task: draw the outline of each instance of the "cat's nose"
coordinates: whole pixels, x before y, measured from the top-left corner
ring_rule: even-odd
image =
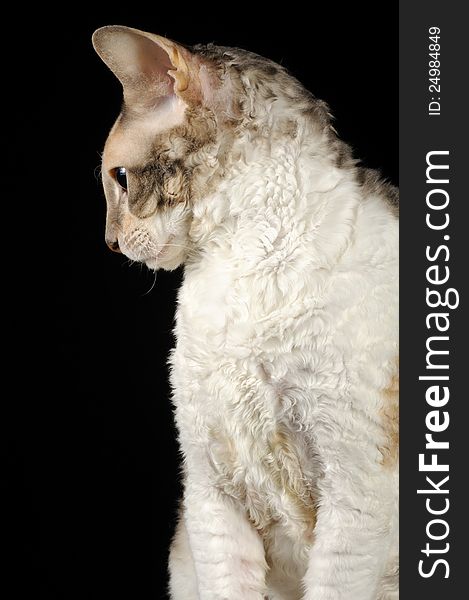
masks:
[[[117,253],[121,253],[121,252],[118,241],[116,240],[112,240],[106,239],[106,243],[110,250]]]

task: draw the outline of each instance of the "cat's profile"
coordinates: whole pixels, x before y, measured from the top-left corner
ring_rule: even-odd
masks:
[[[124,107],[106,142],[102,172],[107,204],[106,240],[109,246],[154,269],[173,269],[184,263],[184,281],[179,292],[175,331],[178,342],[170,358],[175,415],[184,462],[184,493],[180,518],[170,552],[170,596],[174,600],[397,600],[398,529],[397,500],[398,343],[397,280],[398,224],[396,191],[374,172],[359,167],[332,127],[327,107],[277,64],[243,50],[207,45],[188,49],[165,38],[125,27],[113,26],[96,30],[93,39],[97,52],[124,86]]]

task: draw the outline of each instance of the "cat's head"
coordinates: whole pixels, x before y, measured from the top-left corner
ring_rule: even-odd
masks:
[[[174,269],[185,259],[194,197],[202,193],[216,165],[217,145],[217,124],[213,115],[217,102],[222,102],[223,89],[215,89],[210,79],[213,75],[208,63],[178,44],[159,36],[120,26],[99,28],[93,35],[93,44],[99,55],[123,85],[124,101],[122,111],[112,129],[105,145],[102,162],[102,176],[107,205],[106,242],[111,249],[122,252],[132,260],[143,262],[150,268]]]
[[[164,37],[121,26],[99,28],[93,35],[93,44],[98,54],[123,85],[124,101],[122,111],[108,137],[103,154],[102,175],[107,204],[106,242],[111,249],[122,252],[132,260],[144,262],[150,268],[174,269],[184,261],[191,246],[190,232],[196,203],[214,194],[227,168],[227,160],[233,161],[233,145],[243,136],[247,141],[264,129],[261,120],[272,119],[283,95],[285,107],[294,100],[307,111],[311,109],[311,96],[281,67],[262,57],[241,50],[212,46],[196,47],[190,50]],[[294,135],[295,122],[291,120],[285,126],[290,135]]]

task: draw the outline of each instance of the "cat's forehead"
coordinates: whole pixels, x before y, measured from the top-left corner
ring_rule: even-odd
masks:
[[[149,111],[142,115],[129,112],[124,110],[118,118],[109,135],[105,145],[103,156],[103,166],[107,171],[121,165],[130,168],[140,166],[142,162],[154,145],[156,140],[161,140],[165,138],[165,133],[184,123],[186,106],[176,98],[171,98],[156,109]]]

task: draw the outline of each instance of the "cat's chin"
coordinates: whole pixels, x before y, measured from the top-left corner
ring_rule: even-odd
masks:
[[[170,271],[175,269],[181,265],[183,261],[183,255],[182,257],[179,251],[176,255],[170,256],[168,253],[163,256],[155,258],[151,258],[144,260],[145,264],[149,269],[153,270],[157,270],[162,269]]]
[[[167,240],[167,241],[156,256],[147,258],[143,261],[147,267],[152,270],[164,269],[170,271],[175,269],[181,265],[184,259],[184,253],[182,250],[182,245],[173,243],[176,237],[175,235],[170,235]]]

